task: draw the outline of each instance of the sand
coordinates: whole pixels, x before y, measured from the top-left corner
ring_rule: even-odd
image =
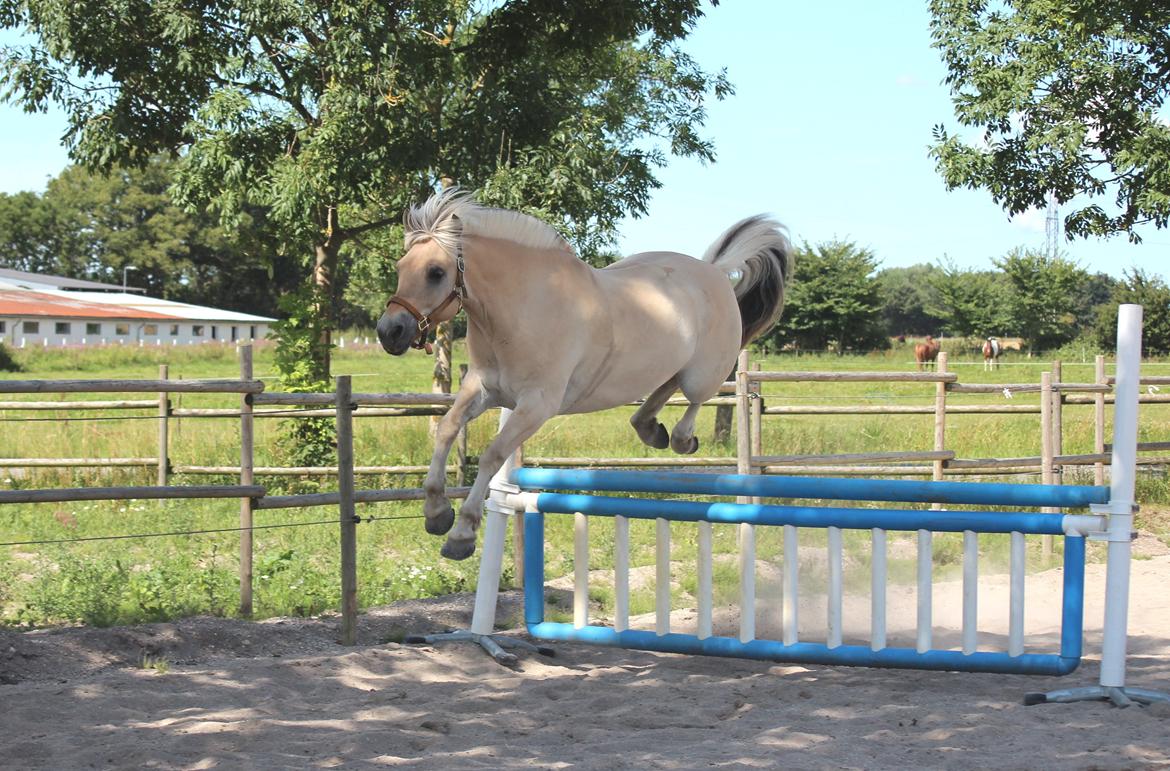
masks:
[[[516,670],[501,667],[472,645],[410,646],[394,643],[405,631],[426,632],[467,625],[473,599],[456,596],[373,609],[361,617],[357,647],[337,645],[337,618],[281,619],[253,623],[207,617],[125,628],[0,632],[0,766],[13,769],[156,768],[160,769],[397,768],[421,769],[978,768],[1170,768],[1170,705],[1119,709],[1104,703],[1021,705],[1024,692],[1096,684],[1099,648],[1101,565],[1088,566],[1087,659],[1073,676],[1056,678],[799,666],[558,644],[556,657],[525,656]],[[1134,562],[1129,685],[1170,691],[1170,555]],[[1029,577],[1029,603],[1041,610],[1059,603],[1060,570]],[[958,586],[945,584],[935,588],[936,626],[944,639],[958,614]],[[518,618],[520,598],[513,592],[501,596],[500,619]],[[980,599],[996,596],[998,580],[990,576]],[[1052,641],[1055,629],[1036,629],[1041,645]],[[892,626],[906,621],[892,600]],[[994,631],[984,639],[992,648],[1001,642]],[[143,669],[143,658],[166,665]]]

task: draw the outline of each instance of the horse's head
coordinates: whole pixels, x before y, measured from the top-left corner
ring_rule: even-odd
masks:
[[[393,355],[401,355],[411,347],[426,348],[425,338],[430,327],[453,318],[461,309],[464,289],[462,255],[457,259],[446,252],[435,239],[424,238],[414,242],[397,264],[398,282],[396,292],[390,299],[377,325],[377,335],[385,351]]]

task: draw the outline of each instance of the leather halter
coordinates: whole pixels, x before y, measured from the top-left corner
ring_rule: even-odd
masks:
[[[459,301],[459,307],[456,311],[455,316],[462,310],[464,301],[466,297],[466,287],[464,279],[465,267],[461,242],[456,247],[456,254],[455,259],[457,271],[454,287],[445,299],[435,308],[427,314],[422,313],[410,303],[397,295],[393,295],[386,303],[387,309],[392,304],[398,304],[415,318],[418,326],[417,331],[409,347],[425,351],[429,356],[433,351],[433,346],[425,339],[432,324],[431,317],[440,313],[444,310],[453,302]]]

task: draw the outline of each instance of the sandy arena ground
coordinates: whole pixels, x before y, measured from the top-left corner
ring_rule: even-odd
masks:
[[[405,633],[467,626],[472,598],[457,596],[375,609],[361,617],[359,646],[347,649],[336,644],[337,619],[279,619],[256,623],[208,618],[127,628],[0,632],[0,768],[155,768],[159,769],[254,768],[571,769],[828,768],[1066,769],[1170,768],[1170,704],[1120,710],[1103,703],[1022,707],[1023,693],[1096,683],[1103,567],[1088,569],[1087,661],[1069,678],[1049,678],[798,666],[560,645],[555,658],[526,656],[517,670],[504,669],[472,646],[415,647],[389,642]],[[1135,561],[1130,622],[1130,685],[1170,691],[1170,555]],[[936,627],[944,639],[958,617],[958,585],[942,584],[935,589]],[[1029,577],[1028,601],[1034,609],[1058,605],[1060,571]],[[502,595],[500,619],[519,617],[518,595]],[[168,662],[165,672],[140,667],[144,657]],[[1038,646],[1054,640],[1055,629],[1040,629]],[[983,639],[993,649],[1002,642],[994,632]],[[894,613],[890,626],[913,622]],[[686,630],[686,613],[677,615],[680,631]]]

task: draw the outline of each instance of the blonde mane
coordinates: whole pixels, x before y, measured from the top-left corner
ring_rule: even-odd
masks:
[[[432,196],[420,205],[411,207],[404,215],[405,249],[408,250],[417,242],[431,238],[453,257],[457,252],[460,238],[464,235],[502,239],[533,248],[563,249],[572,252],[571,246],[554,228],[534,217],[523,213],[486,207],[477,203],[470,193],[452,186]]]

